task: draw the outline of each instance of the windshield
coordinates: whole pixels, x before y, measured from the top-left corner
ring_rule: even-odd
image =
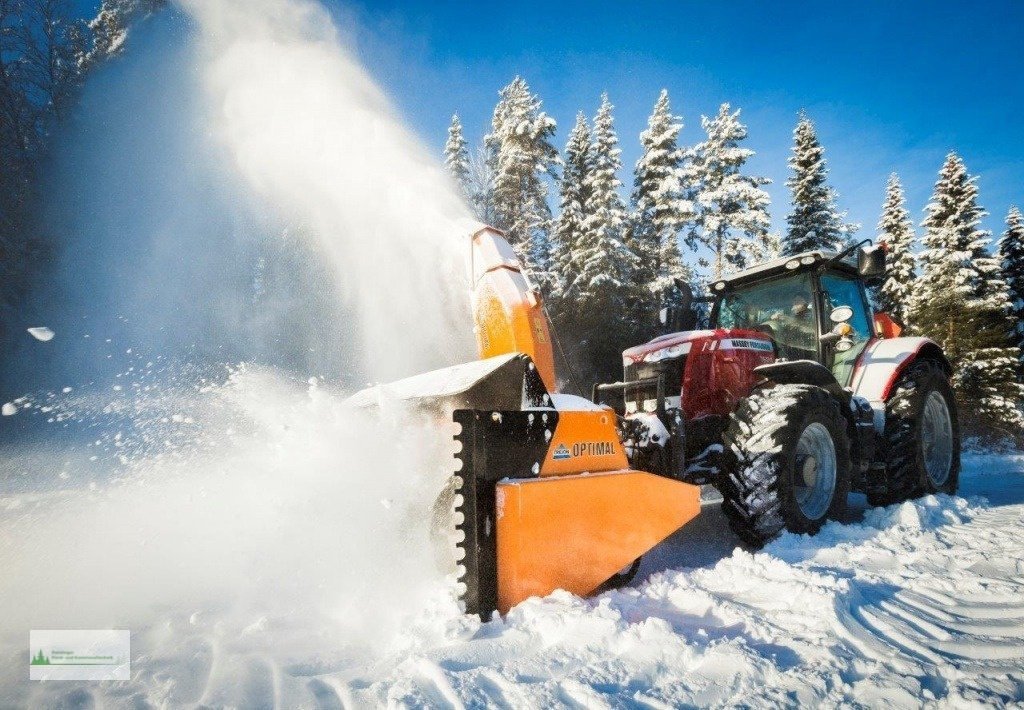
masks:
[[[790,360],[805,359],[817,360],[818,328],[810,276],[806,274],[741,287],[723,296],[719,304],[717,327],[755,330],[767,333],[773,337],[779,348],[780,356]]]

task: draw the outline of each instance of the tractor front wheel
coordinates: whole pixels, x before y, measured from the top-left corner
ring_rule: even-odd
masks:
[[[797,533],[816,533],[827,519],[842,516],[850,488],[850,442],[839,402],[824,389],[809,385],[786,384],[756,390],[738,404],[725,434],[725,442],[731,451],[733,462],[723,473],[719,486],[723,497],[723,510],[734,532],[748,544],[760,547],[786,529]]]

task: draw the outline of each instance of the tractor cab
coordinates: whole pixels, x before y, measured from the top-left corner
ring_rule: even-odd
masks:
[[[874,335],[874,316],[865,290],[865,279],[880,275],[885,264],[874,250],[861,250],[857,264],[841,253],[815,251],[773,260],[713,282],[711,288],[715,295],[711,315],[711,327],[715,329],[756,331],[770,337],[780,360],[804,360],[817,362],[830,370],[841,386],[849,386],[855,363]]]

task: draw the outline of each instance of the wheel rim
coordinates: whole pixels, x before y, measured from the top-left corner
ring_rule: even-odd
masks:
[[[823,424],[815,422],[806,427],[797,444],[796,463],[794,474],[794,487],[795,499],[802,513],[810,520],[816,520],[822,518],[830,508],[835,491],[837,476],[837,465],[835,447],[831,434]]]
[[[947,482],[951,473],[953,440],[951,420],[947,403],[939,392],[933,390],[926,400],[922,418],[922,432],[921,439],[922,453],[928,478],[935,487],[940,487]]]

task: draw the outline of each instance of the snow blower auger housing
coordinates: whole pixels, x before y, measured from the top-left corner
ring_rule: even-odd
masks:
[[[458,441],[455,508],[467,612],[485,615],[495,609],[504,612],[529,596],[543,596],[559,588],[583,595],[591,594],[699,512],[699,490],[695,487],[631,468],[618,436],[614,414],[607,409],[554,407],[549,406],[514,410],[458,409],[452,417],[462,430],[454,437]],[[519,355],[529,372],[532,364],[527,355]]]
[[[624,418],[621,435],[633,466],[720,491],[725,514],[736,535],[753,546],[760,546],[784,530],[814,534],[828,518],[842,518],[848,491],[864,491],[872,504],[888,504],[926,493],[955,493],[960,465],[960,443],[955,399],[949,382],[950,366],[938,344],[921,337],[900,337],[902,328],[884,313],[873,313],[865,282],[882,276],[885,268],[884,247],[861,247],[864,242],[841,253],[815,251],[767,262],[711,283],[712,296],[698,300],[710,304],[708,329],[695,330],[698,318],[692,290],[680,281],[660,319],[668,333],[623,353],[624,382],[595,387],[595,401],[608,400]]]
[[[472,236],[473,313],[480,360],[428,373],[360,392],[349,401],[358,406],[371,406],[383,398],[409,401],[417,413],[437,418],[450,418],[456,423],[454,477],[434,508],[439,520],[454,518],[457,573],[466,611],[486,617],[496,610],[503,613],[524,599],[562,589],[589,596],[610,582],[623,581],[635,573],[639,557],[699,514],[699,487],[631,467],[620,438],[615,411],[580,397],[557,394],[551,339],[540,295],[530,284],[509,244],[498,230],[483,227]]]

